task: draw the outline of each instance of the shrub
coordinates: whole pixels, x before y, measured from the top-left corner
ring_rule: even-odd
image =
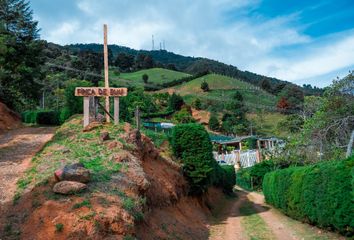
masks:
[[[236,177],[235,170],[234,166],[228,165],[224,165],[220,167],[223,172],[222,175],[222,186],[225,192],[227,193],[231,193],[236,182]]]
[[[261,190],[263,181],[265,174],[274,170],[279,167],[272,161],[270,160],[266,160],[268,161],[263,161],[253,166],[248,168],[240,169],[237,173],[237,177],[236,181],[237,185],[238,185],[248,190]]]
[[[272,172],[265,175],[263,183],[263,191],[267,202],[282,210],[286,214],[296,219],[326,228],[330,228],[352,237],[354,233],[354,206],[353,202],[354,186],[354,156],[349,159],[341,161],[333,161],[323,162],[308,166],[300,167],[292,167],[285,169]]]
[[[33,111],[26,111],[22,113],[22,121],[26,123],[40,124],[51,125],[59,125],[59,112],[55,111],[47,110],[35,110]]]
[[[216,181],[215,174],[215,170],[218,166],[212,155],[212,145],[207,132],[202,125],[192,123],[188,124],[184,124],[178,125],[173,128],[171,139],[171,144],[174,155],[178,158],[182,159],[184,174],[190,184],[190,194],[199,194],[206,191],[207,187]]]
[[[209,119],[209,128],[214,131],[218,131],[220,128],[220,124],[218,119],[216,115],[217,114],[211,114],[211,115]]]
[[[60,110],[59,117],[59,123],[62,124],[71,116],[70,111],[67,107],[64,107],[64,108]]]
[[[36,111],[26,111],[21,114],[22,120],[25,123],[36,123],[37,113]]]
[[[173,120],[178,123],[191,123],[195,122],[195,120],[192,115],[185,106],[180,111],[176,112],[173,116]]]
[[[205,81],[204,80],[201,84],[201,89],[205,92],[209,91],[209,86],[207,82]]]
[[[36,121],[38,124],[53,125],[59,125],[59,112],[55,111],[38,111],[37,113],[37,117]]]

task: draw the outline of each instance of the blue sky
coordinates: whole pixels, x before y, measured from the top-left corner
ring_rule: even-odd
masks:
[[[336,76],[344,77],[350,70],[354,70],[354,0],[325,0],[321,1],[301,0],[294,1],[262,0],[103,0],[63,0],[59,1],[37,0],[29,0],[34,13],[34,18],[39,21],[39,25],[41,29],[41,38],[58,44],[81,43],[102,43],[102,24],[107,22],[109,30],[108,40],[110,44],[122,45],[137,49],[151,49],[151,35],[155,35],[155,46],[165,40],[166,49],[183,55],[207,57],[237,66],[239,69],[246,70],[290,81],[300,85],[307,83],[321,87],[329,85]]]

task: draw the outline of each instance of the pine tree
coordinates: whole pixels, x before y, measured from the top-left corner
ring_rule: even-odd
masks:
[[[0,90],[0,101],[17,110],[22,110],[30,107],[30,104],[34,105],[38,100],[41,87],[39,82],[44,76],[41,67],[44,62],[42,51],[44,47],[44,43],[39,40],[37,22],[32,19],[32,12],[29,7],[29,2],[22,0],[0,0],[0,7]]]
[[[204,80],[201,84],[201,89],[205,92],[209,91],[209,86],[207,82],[205,81]]]
[[[218,120],[216,115],[214,114],[213,113],[210,117],[209,122],[209,128],[214,131],[218,131],[220,128],[220,124]]]

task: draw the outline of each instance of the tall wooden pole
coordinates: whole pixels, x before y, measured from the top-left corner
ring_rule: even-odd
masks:
[[[104,68],[105,84],[105,88],[109,88],[108,67],[108,55],[107,38],[107,26],[108,25],[104,24]],[[109,102],[109,98],[108,95],[105,99],[105,107],[108,112],[110,111]],[[105,114],[106,118],[106,122],[110,122],[110,117],[107,113]]]

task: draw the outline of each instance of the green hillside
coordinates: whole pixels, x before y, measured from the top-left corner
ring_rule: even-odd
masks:
[[[183,96],[188,103],[192,103],[194,99],[198,97],[204,102],[208,101],[217,104],[222,104],[226,103],[227,99],[231,98],[236,91],[240,91],[244,97],[245,103],[249,106],[251,111],[254,109],[258,109],[263,107],[272,108],[276,105],[276,97],[248,83],[229,77],[217,74],[208,74],[208,75],[195,79],[191,81],[175,87],[163,90],[164,91],[175,92]],[[200,87],[203,81],[205,81],[209,84],[210,91],[204,93]]]
[[[139,86],[143,86],[144,84],[142,77],[145,73],[149,76],[147,85],[151,84],[152,85],[156,84],[160,84],[178,79],[185,77],[190,76],[189,74],[172,70],[160,68],[154,68],[150,69],[146,69],[134,72],[128,73],[122,73],[118,75],[114,71],[110,71],[110,78],[112,82],[116,84],[125,86],[128,85]]]

